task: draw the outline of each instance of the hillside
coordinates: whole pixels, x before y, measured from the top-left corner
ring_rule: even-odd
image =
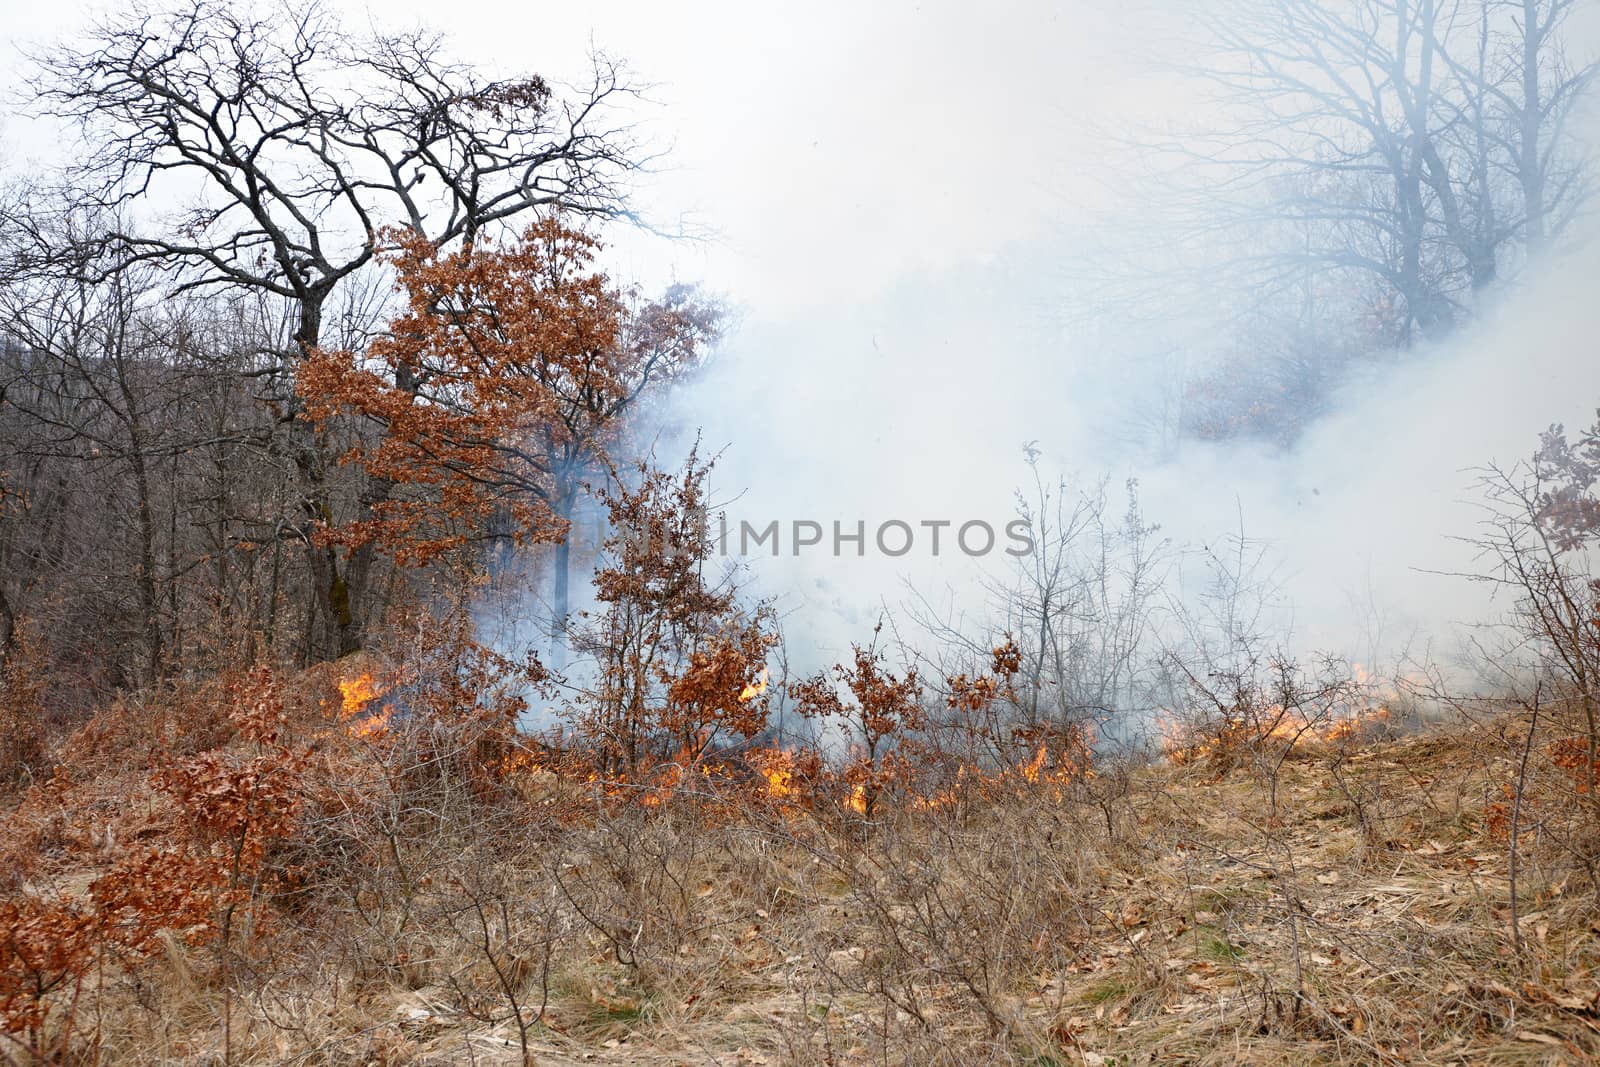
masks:
[[[1411,734],[1236,749],[1228,758],[1071,766],[1052,755],[1014,773],[963,773],[937,796],[884,784],[865,814],[848,784],[817,765],[703,762],[632,786],[567,773],[558,754],[480,719],[376,721],[366,693],[322,668],[279,690],[266,674],[199,688],[164,708],[120,707],[60,744],[55,779],[24,787],[4,818],[7,938],[0,955],[12,1060],[112,1063],[370,1064],[558,1063],[1569,1063],[1600,1054],[1600,920],[1593,881],[1573,857],[1594,854],[1586,796],[1529,770],[1518,811],[1506,807],[1528,722],[1508,716]]]

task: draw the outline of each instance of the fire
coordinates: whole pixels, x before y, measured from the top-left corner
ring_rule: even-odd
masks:
[[[796,794],[793,759],[792,753],[781,749],[772,749],[751,753],[751,760],[765,779],[768,796],[775,799],[792,799]]]
[[[1354,717],[1337,721],[1322,732],[1321,739],[1330,742],[1335,742],[1352,737],[1375,724],[1388,722],[1391,714],[1390,709],[1384,705],[1366,710]]]
[[[385,705],[375,711],[367,712],[368,707],[382,696],[386,689],[378,684],[371,672],[365,672],[353,678],[338,682],[341,698],[340,721],[345,722],[352,736],[363,739],[371,740],[384,734],[395,713],[393,706]]]
[[[853,786],[848,805],[854,812],[865,815],[867,811],[867,792],[864,784],[858,782]]]
[[[338,683],[342,701],[341,718],[347,719],[363,710],[367,704],[382,695],[371,672],[364,672],[355,678],[343,680]]]
[[[353,736],[363,739],[371,740],[386,733],[390,722],[394,714],[394,708],[386,705],[377,711],[365,716],[350,725],[350,731]]]
[[[1335,744],[1366,735],[1387,723],[1392,713],[1388,706],[1382,703],[1355,709],[1337,716],[1309,717],[1298,711],[1274,705],[1264,709],[1252,719],[1232,714],[1216,727],[1199,727],[1181,722],[1171,713],[1161,715],[1159,723],[1164,754],[1173,764],[1184,765],[1273,743],[1295,748],[1302,745]]]
[[[1020,769],[1021,776],[1030,784],[1037,784],[1039,780],[1041,771],[1048,756],[1048,746],[1041,742],[1035,755],[1031,761]]]
[[[738,699],[742,703],[750,701],[761,695],[766,691],[768,684],[768,669],[763,666],[756,681],[744,687]]]
[[[936,811],[952,808],[958,804],[968,785],[969,773],[969,766],[964,763],[957,765],[956,781],[949,787],[930,796],[916,796],[912,798],[912,806],[918,811]],[[973,774],[972,778],[976,779],[981,776]]]
[[[668,764],[658,777],[654,788],[645,792],[640,795],[640,802],[644,807],[656,808],[671,799],[676,789],[683,782],[684,772],[682,764]]]
[[[657,763],[634,776],[606,775],[581,762],[565,762],[556,754],[523,750],[504,756],[498,765],[503,773],[543,773],[600,786],[608,799],[631,798],[631,802],[648,809],[662,809],[672,803],[684,784],[697,775],[731,784],[741,777],[785,815],[796,815],[810,808],[815,791],[831,780],[839,791],[837,802],[846,810],[865,816],[875,808],[875,798],[887,786],[913,810],[929,812],[956,809],[969,796],[992,797],[1021,788],[1063,801],[1073,785],[1094,777],[1090,733],[1081,727],[1073,733],[1028,746],[1025,761],[1006,766],[981,766],[961,761],[948,767],[951,776],[917,789],[913,776],[900,776],[909,768],[896,764],[884,767],[856,766],[841,780],[825,771],[815,750],[771,747],[749,749],[738,760],[703,759],[683,751],[674,762]],[[361,736],[380,731],[388,716],[370,716],[351,728]],[[758,777],[748,778],[737,769],[741,766]],[[731,792],[724,795],[750,797],[749,792]]]
[[[1094,752],[1094,735],[1090,725],[1082,724],[1063,731],[1055,732],[1040,741],[1028,762],[1000,772],[998,776],[975,775],[981,785],[987,785],[991,776],[996,786],[1008,780],[1019,781],[1027,786],[1047,789],[1058,802],[1066,798],[1070,786],[1097,777],[1093,768]]]
[[[503,756],[497,765],[503,773],[539,773],[600,786],[605,796],[653,810],[667,809],[683,792],[683,787],[705,777],[714,787],[693,794],[747,802],[759,797],[787,817],[801,818],[827,790],[834,790],[834,804],[861,817],[873,813],[884,795],[899,800],[911,810],[930,812],[958,809],[968,798],[993,798],[1022,790],[1060,802],[1072,796],[1072,788],[1093,777],[1093,735],[1086,725],[1066,731],[1048,731],[1043,738],[1029,736],[1015,762],[988,764],[955,761],[940,768],[946,773],[922,775],[915,763],[900,758],[866,762],[857,752],[856,761],[841,773],[827,770],[818,751],[809,747],[755,747],[738,754],[706,755],[703,751],[709,739],[704,736],[668,760],[650,761],[626,775],[600,771],[577,750],[543,747],[521,749]],[[369,700],[374,689],[366,679],[354,679],[345,689]]]

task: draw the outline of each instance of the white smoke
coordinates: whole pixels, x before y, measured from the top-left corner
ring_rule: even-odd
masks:
[[[1012,514],[1012,491],[1027,480],[1023,443],[1036,442],[1041,471],[1074,475],[1085,487],[1101,476],[1138,479],[1145,513],[1180,550],[1215,544],[1237,533],[1264,544],[1285,611],[1278,616],[1285,643],[1370,663],[1441,653],[1459,639],[1459,628],[1494,616],[1486,587],[1460,577],[1482,568],[1467,543],[1482,517],[1478,467],[1526,460],[1549,424],[1587,425],[1600,405],[1600,368],[1591,339],[1600,335],[1600,308],[1588,295],[1600,254],[1592,243],[1529,274],[1448,340],[1354,372],[1324,415],[1288,450],[1267,443],[1185,441],[1175,455],[1158,462],[1130,436],[1101,432],[1109,412],[1127,409],[1131,398],[1113,395],[1101,363],[1124,353],[1075,349],[1060,322],[1037,246],[1018,246],[982,262],[917,277],[886,294],[815,315],[749,323],[726,343],[715,366],[682,401],[680,414],[725,451],[715,480],[734,520],[868,524],[867,559],[832,554],[828,543],[792,555],[786,530],[782,556],[750,559],[758,588],[791,609],[791,635],[818,667],[867,637],[882,612],[903,613],[911,588],[983,623],[982,568],[956,551],[931,558],[925,540],[904,558],[887,558],[871,547],[871,530],[883,520],[986,520],[999,529]]]

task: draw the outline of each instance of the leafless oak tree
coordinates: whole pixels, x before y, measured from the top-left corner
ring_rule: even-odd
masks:
[[[1447,329],[1470,307],[1472,294],[1494,281],[1528,249],[1540,249],[1562,231],[1587,193],[1582,154],[1568,127],[1572,109],[1593,76],[1594,64],[1571,66],[1563,53],[1561,31],[1572,9],[1571,0],[1268,0],[1245,0],[1210,9],[1205,19],[1216,48],[1192,71],[1214,86],[1231,122],[1192,151],[1196,157],[1225,168],[1221,184],[1230,222],[1276,222],[1289,237],[1258,252],[1252,264],[1261,279],[1292,289],[1309,273],[1340,273],[1372,288],[1397,342]]]

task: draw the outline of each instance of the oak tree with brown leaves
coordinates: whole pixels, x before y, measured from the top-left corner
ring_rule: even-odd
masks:
[[[816,720],[832,719],[845,725],[853,734],[851,762],[846,769],[846,778],[853,786],[851,805],[863,815],[871,816],[879,793],[896,772],[895,745],[906,735],[922,729],[927,723],[922,684],[914,667],[897,677],[888,667],[876,644],[881,631],[881,623],[867,646],[853,645],[852,665],[836,664],[830,674],[823,671],[790,687],[799,715]]]
[[[587,478],[609,468],[633,416],[650,397],[696,368],[718,329],[720,311],[687,287],[674,287],[658,300],[646,301],[593,268],[600,241],[556,217],[546,217],[503,245],[486,241],[445,252],[416,232],[396,233],[390,258],[406,309],[366,352],[315,349],[301,372],[299,387],[311,416],[323,425],[341,413],[354,413],[380,426],[381,437],[349,453],[386,490],[367,519],[323,531],[323,537],[350,550],[375,542],[403,563],[422,564],[487,537],[556,545],[552,599],[558,632],[568,611],[569,532],[573,510]]]
[[[767,725],[768,697],[747,689],[776,642],[770,605],[744,606],[730,575],[711,574],[716,548],[707,524],[706,480],[711,468],[692,451],[681,470],[672,473],[642,462],[636,465],[632,482],[603,492],[612,530],[603,547],[603,564],[595,575],[596,610],[580,613],[574,624],[574,645],[593,659],[596,678],[575,707],[578,731],[591,740],[604,772],[634,778],[651,759],[672,756],[691,764],[714,746],[755,736]]]

